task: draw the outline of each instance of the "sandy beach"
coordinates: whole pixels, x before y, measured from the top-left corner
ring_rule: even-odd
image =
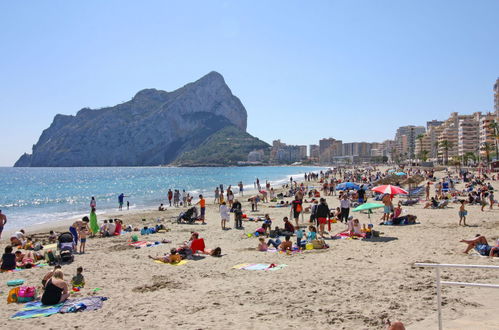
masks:
[[[62,267],[66,280],[74,275],[78,266],[83,266],[86,286],[77,296],[92,295],[92,289],[101,288],[98,294],[109,298],[101,310],[71,314],[56,314],[49,317],[23,320],[9,320],[10,316],[22,308],[20,304],[6,304],[7,281],[22,278],[29,285],[41,286],[41,277],[53,267],[46,267],[2,274],[1,295],[4,299],[1,326],[7,328],[72,328],[85,329],[98,328],[157,329],[174,328],[197,329],[272,329],[279,328],[384,329],[383,319],[400,320],[410,329],[433,329],[437,327],[435,282],[434,270],[413,267],[415,262],[499,265],[499,260],[463,254],[465,246],[460,240],[482,234],[491,242],[499,237],[499,209],[481,211],[479,206],[468,206],[467,227],[458,226],[458,204],[451,204],[445,209],[423,209],[424,203],[402,208],[416,217],[420,224],[408,226],[378,226],[381,211],[376,209],[370,219],[364,214],[353,214],[363,223],[374,223],[374,229],[382,232],[381,238],[368,240],[337,239],[328,241],[329,249],[305,251],[291,255],[256,251],[258,239],[244,235],[253,231],[262,224],[244,220],[244,230],[221,230],[218,206],[207,200],[207,225],[176,224],[174,220],[182,209],[170,208],[164,212],[152,211],[137,213],[118,212],[104,218],[121,218],[126,225],[139,226],[161,223],[172,231],[139,237],[148,241],[171,240],[171,243],[137,249],[128,245],[134,232],[115,237],[88,239],[86,254],[76,255],[73,263]],[[499,329],[499,319],[495,310],[499,297],[493,289],[461,287],[443,287],[443,307],[444,329]],[[200,233],[208,248],[222,247],[222,258],[205,256],[178,266],[154,263],[147,255],[162,255],[188,239],[192,230]],[[497,270],[460,270],[443,271],[443,280],[497,284]],[[260,203],[258,212],[252,212],[249,203],[240,197],[245,213],[253,217],[269,214],[274,225],[283,226],[282,218],[290,213],[290,208],[269,208],[276,203]],[[247,271],[232,268],[241,263],[287,264],[285,268],[274,271]],[[339,206],[338,196],[326,196],[330,208]],[[336,233],[346,228],[345,224],[333,223],[331,232]],[[4,233],[0,247],[3,252],[8,236]],[[445,172],[437,172],[436,177],[441,177]],[[230,228],[235,223],[231,215]]]

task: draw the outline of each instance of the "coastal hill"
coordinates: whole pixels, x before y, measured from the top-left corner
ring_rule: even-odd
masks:
[[[114,106],[94,110],[87,108],[81,110],[75,115],[56,115],[50,127],[43,131],[38,141],[33,147],[32,154],[23,154],[13,166],[20,167],[107,166],[152,166],[169,164],[179,159],[175,164],[180,165],[229,165],[246,159],[247,153],[256,148],[269,148],[268,144],[246,133],[247,119],[247,112],[238,98],[234,96],[221,75],[216,72],[211,72],[200,79],[171,92],[162,91],[154,89],[145,89],[137,93],[130,101]]]

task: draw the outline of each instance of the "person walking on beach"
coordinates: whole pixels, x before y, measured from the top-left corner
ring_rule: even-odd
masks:
[[[242,206],[240,202],[236,199],[233,204],[233,207],[232,207],[234,214],[235,228],[237,229],[241,229],[242,227]]]
[[[325,198],[320,198],[320,203],[317,208],[316,212],[316,216],[318,220],[319,224],[319,231],[321,238],[325,238],[324,235],[324,228],[326,223],[329,222],[330,215],[329,208],[326,202]]]
[[[206,202],[204,198],[203,199],[203,195],[199,195],[199,199],[201,199],[195,204],[198,205],[199,203],[200,207],[200,211],[201,209],[200,216],[201,221],[202,219],[202,224],[205,224],[205,218],[206,206]]]
[[[179,205],[180,195],[179,190],[176,189],[173,196],[174,204],[175,207],[179,207]]]
[[[100,228],[98,224],[97,217],[96,212],[95,214],[95,209],[92,209],[90,213],[90,227],[91,235],[92,237],[96,235],[100,230]]]
[[[297,194],[292,202],[292,208],[291,212],[296,224],[296,227],[299,228],[299,219],[300,215],[302,212],[302,200],[298,194]]]
[[[92,196],[91,198],[90,205],[91,210],[92,208],[96,208],[96,201],[94,196]]]
[[[239,189],[239,195],[242,196],[243,196],[243,184],[241,180],[238,185]]]
[[[226,230],[226,224],[229,219],[229,210],[225,202],[224,202],[220,205],[219,210],[221,218],[221,224],[222,230]]]
[[[216,204],[220,202],[220,194],[219,187],[216,187],[215,191],[214,192],[214,204]]]
[[[467,212],[465,209],[465,200],[460,200],[460,205],[461,203],[459,210],[459,224],[460,226],[462,221],[463,223],[463,225],[466,226],[466,220]]]
[[[187,196],[185,190],[186,189],[183,189],[182,194],[182,206],[185,207],[187,206],[186,201],[187,203]]]
[[[167,197],[168,197],[169,205],[171,208],[172,204],[173,193],[170,188],[168,191]]]
[[[119,210],[121,211],[123,207],[124,201],[124,197],[128,197],[129,196],[125,196],[122,192],[118,197],[119,205]]]
[[[426,197],[426,201],[429,201],[430,199],[430,182],[428,181],[425,189]]]
[[[1,235],[5,225],[7,222],[7,217],[2,212],[2,210],[0,210],[0,237],[1,239]]]

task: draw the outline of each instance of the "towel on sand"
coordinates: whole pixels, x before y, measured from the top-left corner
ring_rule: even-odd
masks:
[[[25,305],[22,310],[14,314],[10,319],[23,319],[49,316],[55,314],[59,312],[63,305],[63,303],[58,304],[54,305],[44,305],[39,301],[35,302],[30,302]]]
[[[90,297],[85,297],[72,299],[68,299],[63,305],[60,309],[59,313],[68,313],[78,311],[84,311],[82,310],[89,311],[96,310],[102,308],[103,304],[103,301],[107,300],[107,298],[99,296],[92,296]],[[79,309],[78,306],[84,306],[84,308]]]
[[[254,264],[244,263],[246,264],[241,264],[233,266],[232,268],[236,269],[245,270],[257,270],[270,271],[274,271],[282,269],[288,265],[284,264]]]
[[[162,244],[159,242],[140,241],[139,241],[137,242],[133,242],[128,244],[128,245],[141,248],[143,247],[147,247],[158,246]]]
[[[154,260],[154,262],[162,264],[165,264],[175,266],[183,265],[187,263],[189,261],[185,260],[181,260],[180,262],[176,263],[168,263],[158,260]]]

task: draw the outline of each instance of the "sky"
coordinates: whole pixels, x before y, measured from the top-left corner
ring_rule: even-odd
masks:
[[[141,89],[152,88],[171,91],[214,71],[221,73],[234,94],[240,98],[248,113],[248,132],[267,142],[277,139],[289,144],[316,144],[322,137],[333,137],[347,142],[360,141],[373,142],[393,138],[397,128],[406,124],[425,125],[427,120],[447,118],[451,112],[470,113],[477,111],[491,111],[493,107],[492,87],[499,74],[499,0],[410,1],[392,0],[267,1],[263,0],[219,1],[214,0],[154,1],[98,0],[70,1],[0,1],[0,113],[1,117],[0,166],[11,166],[25,152],[29,153],[44,129],[48,128],[56,114],[74,114],[83,107],[98,108],[115,105],[130,99]]]

